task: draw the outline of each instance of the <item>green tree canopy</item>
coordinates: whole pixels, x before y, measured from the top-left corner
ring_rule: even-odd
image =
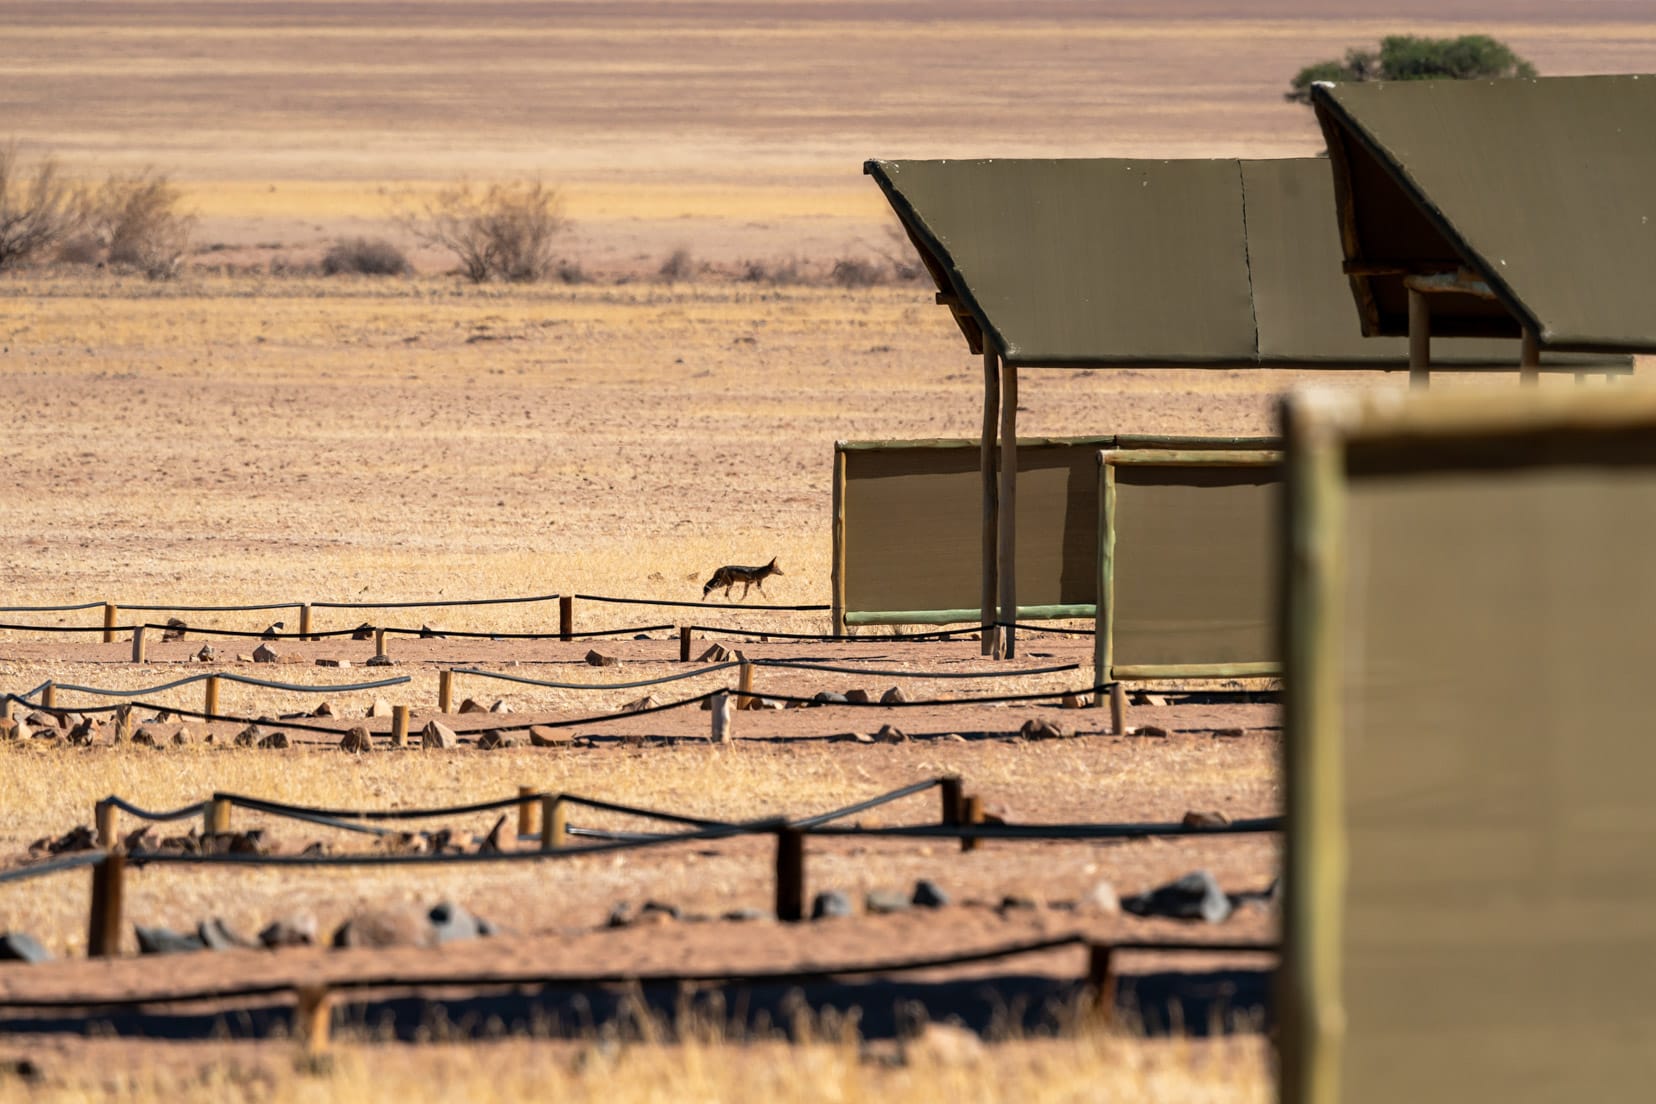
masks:
[[[1311,84],[1322,81],[1414,80],[1537,77],[1537,69],[1504,44],[1487,35],[1468,35],[1445,40],[1408,35],[1396,35],[1383,38],[1378,52],[1360,48],[1348,49],[1343,60],[1331,60],[1309,65],[1295,74],[1285,98],[1291,102],[1309,103]]]

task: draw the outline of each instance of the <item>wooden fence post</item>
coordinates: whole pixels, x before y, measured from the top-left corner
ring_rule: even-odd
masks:
[[[688,626],[679,626],[679,662],[690,662],[691,654],[694,637],[694,630]]]
[[[963,780],[960,776],[944,776],[940,781],[941,803],[941,823],[945,826],[957,826],[962,822]]]
[[[135,628],[132,639],[131,662],[137,664],[147,662],[147,654],[145,632],[145,627],[141,625]]]
[[[220,681],[218,675],[210,675],[205,681],[204,712],[210,716],[216,716],[219,712],[219,685]]]
[[[103,643],[109,643],[115,641],[115,627],[117,616],[117,606],[112,603],[105,603],[103,610]]]
[[[979,825],[983,823],[983,817],[982,798],[977,795],[971,795],[964,798],[962,823],[966,825]],[[975,837],[963,837],[960,841],[960,848],[963,853],[978,850],[981,840]]]
[[[714,694],[710,700],[711,742],[720,744],[729,743],[732,737],[732,698],[728,693],[720,692]]]
[[[312,607],[308,602],[299,606],[299,627],[300,639],[308,641],[314,639],[311,635],[312,629]]]
[[[387,654],[385,647],[385,632],[384,628],[375,628],[374,634],[376,653],[376,657],[383,657]]]
[[[1089,943],[1086,983],[1091,1013],[1099,1024],[1108,1024],[1113,1017],[1117,980],[1112,969],[1112,946],[1100,943]]]
[[[542,818],[543,822],[542,841],[542,850],[547,851],[559,849],[567,845],[567,804],[557,796],[547,796],[542,798]]]
[[[535,812],[537,803],[533,799],[536,793],[535,787],[519,786],[518,791],[520,801],[518,807],[518,833],[521,838],[535,833]]]
[[[112,849],[116,843],[118,809],[109,801],[98,801],[95,806],[95,821],[99,846],[106,850]]]
[[[805,917],[804,832],[795,828],[782,828],[777,832],[775,898],[775,912],[778,920],[784,922],[801,922]]]
[[[55,709],[55,683],[48,681],[44,686],[41,693],[41,703],[43,709],[49,711]]]
[[[210,836],[229,833],[231,824],[231,802],[227,799],[215,795],[209,802],[204,814],[204,834]]]
[[[438,708],[440,714],[447,714],[451,711],[453,684],[453,671],[445,669],[439,672],[439,695]]]
[[[1124,686],[1120,681],[1111,684],[1109,688],[1112,734],[1119,736],[1125,735],[1125,720],[1126,702]]]
[[[757,708],[757,699],[752,696],[754,677],[754,671],[753,664],[744,658],[741,662],[739,670],[739,692],[735,701],[735,709],[740,710]]]
[[[331,1041],[332,995],[327,985],[296,986],[295,1030],[301,1042],[305,1058],[312,1060],[322,1057],[327,1051]]]
[[[392,715],[392,743],[394,747],[406,748],[408,740],[409,716],[409,707],[402,705],[393,706]]]
[[[125,857],[117,852],[111,852],[92,867],[92,886],[88,938],[88,957],[112,957],[119,953],[123,906]]]
[[[559,640],[564,641],[571,641],[573,632],[573,596],[560,596],[559,601]]]

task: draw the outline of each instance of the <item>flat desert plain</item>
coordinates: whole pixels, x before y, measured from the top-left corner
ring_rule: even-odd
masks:
[[[176,281],[49,266],[0,275],[5,482],[0,501],[0,594],[8,607],[120,602],[120,624],[169,615],[133,605],[444,601],[563,592],[695,601],[714,566],[779,559],[771,603],[828,602],[833,441],[976,434],[980,370],[928,285],[897,281],[846,289],[823,278],[838,260],[905,256],[862,161],[870,157],[1308,155],[1322,145],[1308,111],[1280,97],[1296,68],[1391,33],[1493,33],[1552,75],[1647,68],[1656,28],[1633,3],[1403,3],[1383,20],[1359,5],[1171,3],[666,3],[5,3],[0,134],[88,179],[149,166],[171,175],[198,216],[192,262]],[[393,669],[365,668],[372,641],[275,642],[295,664],[247,663],[256,639],[151,641],[144,666],[98,635],[0,629],[0,689],[16,693],[45,682],[136,691],[211,670],[321,686],[390,673],[411,681],[383,690],[309,695],[226,684],[220,712],[272,718],[331,702],[287,750],[225,747],[239,726],[198,727],[191,744],[154,749],[35,739],[0,745],[0,849],[10,870],[114,793],[150,810],[187,805],[220,791],[333,808],[407,808],[513,796],[523,786],[730,820],[820,812],[922,779],[955,773],[999,815],[1018,823],[1176,820],[1191,809],[1249,818],[1279,812],[1278,716],[1270,701],[1176,697],[1129,713],[1166,737],[1109,735],[1106,712],[1030,704],[740,713],[733,745],[708,745],[708,715],[694,708],[568,726],[556,746],[477,750],[485,720],[456,713],[457,750],[395,751],[374,717],[375,752],[348,756],[332,746],[378,696],[436,717],[438,671],[463,666],[588,685],[683,674],[671,625],[700,622],[751,657],[830,662],[864,674],[759,673],[761,693],[901,687],[912,698],[1058,691],[1087,685],[1087,671],[1015,672],[1089,661],[1086,637],[1030,633],[1015,664],[985,664],[972,641],[785,641],[777,632],[826,633],[826,614],[580,602],[575,630],[644,629],[583,641],[390,637]],[[126,920],[185,929],[216,915],[244,934],[296,910],[330,929],[361,910],[459,899],[505,934],[448,950],[244,951],[161,960],[88,961],[85,871],[0,887],[0,930],[31,931],[60,961],[0,968],[0,1000],[153,993],[241,980],[299,984],[351,976],[781,970],[967,951],[1050,936],[1251,941],[1275,937],[1275,911],[1256,907],[1202,930],[1096,908],[1099,882],[1126,896],[1205,867],[1231,892],[1264,889],[1276,874],[1279,841],[1271,835],[1089,843],[811,840],[808,885],[862,895],[932,877],[955,898],[947,909],[794,925],[699,918],[770,905],[771,844],[750,838],[540,864],[325,870],[148,868],[128,875]],[[1033,993],[1051,1009],[1002,1014],[983,1053],[910,1046],[903,1065],[883,1050],[892,992],[860,989],[868,1041],[821,1005],[767,1030],[731,1010],[563,1021],[474,987],[443,991],[462,1012],[410,1029],[373,993],[343,1009],[331,1073],[296,1067],[282,1032],[287,1005],[154,1006],[116,1032],[52,1013],[0,1010],[0,1055],[38,1072],[0,1075],[0,1095],[321,1098],[813,1099],[1262,1100],[1273,1094],[1272,1054],[1256,1019],[1235,1035],[1074,1026],[1084,953],[1075,947],[928,975],[900,994],[945,1017],[947,983],[983,984],[973,1008]],[[1028,434],[1271,433],[1275,396],[1314,372],[1027,372],[1019,427]],[[472,286],[447,273],[452,259],[408,239],[394,214],[462,176],[481,183],[534,175],[561,189],[568,223],[559,248],[582,282]],[[506,702],[513,723],[606,717],[644,692],[675,699],[729,684],[714,670],[660,689],[571,690],[461,676],[455,697]],[[374,624],[502,634],[556,629],[553,604],[316,611],[318,631]],[[408,248],[420,274],[388,279],[316,276],[314,262],[339,237],[384,234]],[[1261,977],[1269,955],[1127,957],[1128,976]],[[238,810],[235,826],[353,853],[363,837]],[[865,827],[936,820],[935,790],[862,815]],[[603,927],[613,907],[671,902],[685,918],[657,926]],[[292,610],[190,614],[192,624],[255,632]],[[96,610],[6,612],[9,624],[97,626]],[[1026,719],[1060,720],[1077,739],[1018,740]],[[441,821],[467,842],[495,827],[492,812]],[[742,280],[749,263],[804,272],[803,281]],[[143,699],[199,710],[200,683]],[[1329,386],[1398,387],[1383,375],[1322,375]],[[858,743],[887,723],[910,735],[904,743]],[[596,812],[577,824],[636,829],[639,822]],[[107,700],[64,689],[67,707]]]

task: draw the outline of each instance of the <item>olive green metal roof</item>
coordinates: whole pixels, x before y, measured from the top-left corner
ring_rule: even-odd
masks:
[[[1429,296],[1432,332],[1510,336],[1532,327],[1542,348],[1656,353],[1656,76],[1593,76],[1521,80],[1388,82],[1324,85],[1313,88],[1313,105],[1330,147],[1344,260],[1366,332],[1381,334],[1407,333],[1405,279],[1434,281],[1444,290]]]
[[[975,352],[986,334],[1010,365],[1047,367],[1251,365],[1404,368],[1408,361],[1405,341],[1364,338],[1342,269],[1329,161],[1321,159],[1261,160],[994,159],[965,161],[871,161],[865,164],[895,210]],[[1519,353],[1517,341],[1435,342],[1434,368],[1516,367]],[[1549,367],[1577,367],[1586,362],[1550,358]]]

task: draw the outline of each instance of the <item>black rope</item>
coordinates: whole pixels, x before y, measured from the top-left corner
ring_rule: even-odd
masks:
[[[740,666],[739,661],[725,661],[694,670],[651,679],[606,684],[573,683],[543,680],[474,668],[455,668],[452,673],[500,680],[554,689],[593,690],[615,690],[639,688],[697,677]]]
[[[178,629],[202,636],[253,638],[273,640],[301,640],[313,638],[328,638],[349,636],[360,630],[356,628],[323,631],[293,632],[262,630],[233,630],[193,625],[172,625],[156,623],[146,623],[143,628],[147,629],[166,630]]]
[[[0,873],[0,884],[27,880],[51,874],[97,864],[103,861],[107,854],[104,850],[99,849],[72,853],[42,862],[12,869]]]
[[[1080,669],[1080,664],[1076,663],[1040,668],[958,672],[935,672],[888,669],[868,669],[850,666],[811,663],[789,660],[759,658],[749,661],[756,666],[857,675],[922,679],[1001,679],[1066,672]]]
[[[0,606],[0,612],[60,612],[77,611],[102,607],[108,604],[101,601],[91,602],[69,605],[13,606]]]
[[[106,632],[104,626],[58,626],[13,624],[0,624],[0,630],[6,630],[51,633],[81,633]],[[120,632],[132,631],[137,626],[113,626],[107,631]]]
[[[915,633],[898,633],[877,635],[861,634],[826,634],[783,632],[726,626],[698,625],[685,626],[692,631],[724,633],[732,635],[752,637],[773,637],[779,639],[819,642],[843,642],[882,643],[896,641],[945,640],[960,636],[977,634],[982,630],[977,626],[959,629],[947,629]]]
[[[835,820],[841,819],[939,786],[942,780],[934,778],[916,783],[852,805],[813,816],[792,821],[790,827],[808,830]]]
[[[705,600],[697,601],[665,600],[577,594],[573,598],[578,600],[620,604],[628,604],[685,608],[703,608],[710,604]],[[728,608],[749,611],[804,612],[820,612],[832,610],[831,605],[751,605],[730,603]]]
[[[111,795],[100,803],[112,806],[124,812],[143,820],[158,822],[176,821],[193,818],[202,814],[208,806],[208,802],[200,802],[164,812],[157,812],[140,808],[117,796]]]
[[[1030,702],[1061,698],[1067,695],[1079,696],[1095,692],[1098,688],[1082,688],[1012,695],[916,700],[889,703],[878,701],[859,702],[851,701],[818,701],[815,697],[807,698],[756,690],[739,692],[743,696],[813,707],[844,708],[899,708]],[[738,691],[728,691],[734,695]]]
[[[541,603],[559,599],[561,595],[554,593],[545,595],[500,598],[390,602],[310,602],[311,608],[356,609],[379,609],[445,607]]]
[[[812,835],[868,837],[905,837],[967,839],[1052,840],[1116,839],[1151,837],[1254,834],[1280,832],[1283,828],[1282,817],[1242,819],[1220,827],[1190,827],[1178,823],[1067,824],[1041,825],[1037,824],[921,825],[865,828],[824,826],[809,829]]]
[[[1040,624],[1021,622],[1004,622],[996,621],[995,626],[1003,628],[1014,628],[1029,631],[1069,635],[1092,636],[1096,635],[1096,630],[1092,628],[1082,629],[1056,627]]]
[[[294,609],[301,607],[305,603],[295,602],[248,605],[128,605],[116,603],[118,608],[135,612],[243,612]]]

